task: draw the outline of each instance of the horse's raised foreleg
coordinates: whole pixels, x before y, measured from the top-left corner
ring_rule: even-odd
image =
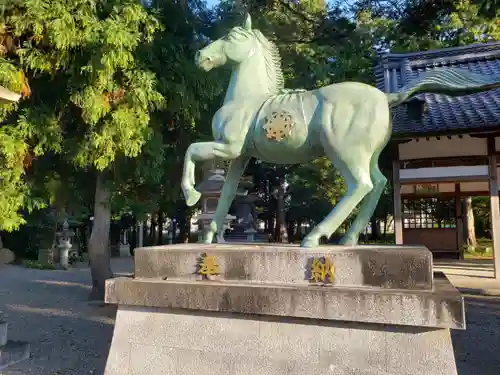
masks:
[[[195,188],[195,162],[202,161],[211,160],[215,158],[228,159],[235,159],[241,154],[242,145],[236,144],[230,144],[215,142],[198,142],[190,145],[187,150],[185,156],[183,174],[181,184],[182,190],[188,206],[192,206],[197,203],[201,196],[201,195]]]
[[[226,178],[216,210],[214,218],[211,223],[209,230],[205,232],[204,243],[212,243],[214,234],[217,234],[217,242],[224,242],[223,234],[224,228],[224,221],[236,194],[240,179],[245,170],[250,158],[245,156],[241,156],[233,160],[228,170]]]
[[[373,186],[370,175],[370,157],[362,157],[362,153],[358,153],[358,150],[352,149],[349,151],[349,155],[341,159],[331,150],[326,147],[325,152],[340,173],[343,177],[348,187],[347,193],[323,221],[318,224],[304,239],[301,245],[303,247],[315,247],[319,245],[320,238],[324,236],[330,237],[346,219],[353,210],[366,195],[372,190]]]
[[[346,245],[355,245],[358,243],[360,234],[364,229],[368,223],[376,208],[387,182],[387,178],[380,171],[378,164],[379,152],[372,157],[370,168],[371,177],[374,187],[363,200],[360,206],[358,214],[355,220],[350,227],[348,231],[342,238],[339,244]]]

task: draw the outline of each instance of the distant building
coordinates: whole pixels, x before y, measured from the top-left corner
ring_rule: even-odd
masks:
[[[442,95],[426,94],[417,96],[428,109],[421,123],[410,119],[404,107],[393,109],[393,137],[390,144],[394,157],[393,167],[396,244],[424,244],[436,254],[440,253],[457,254],[462,243],[464,226],[462,221],[461,198],[467,196],[489,195],[492,205],[492,229],[496,259],[496,277],[500,279],[500,220],[498,190],[498,166],[497,155],[500,151],[500,89],[487,92],[454,98]],[[500,42],[429,51],[400,54],[386,54],[381,57],[375,71],[377,87],[387,92],[395,92],[424,72],[437,68],[450,67],[470,70],[479,73],[500,76]]]

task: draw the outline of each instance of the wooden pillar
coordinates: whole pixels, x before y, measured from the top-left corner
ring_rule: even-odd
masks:
[[[500,213],[499,190],[497,167],[497,160],[495,146],[495,138],[490,137],[487,139],[488,151],[488,159],[489,163],[488,167],[489,177],[490,204],[491,218],[491,229],[493,245],[494,278],[500,281]]]
[[[459,255],[461,260],[463,255],[461,249],[463,244],[464,234],[463,208],[460,189],[460,183],[455,183],[455,200],[456,222],[456,226],[457,244]]]
[[[395,241],[396,245],[403,245],[403,234],[402,211],[401,189],[400,176],[400,160],[393,160],[393,191],[394,213],[394,225]]]

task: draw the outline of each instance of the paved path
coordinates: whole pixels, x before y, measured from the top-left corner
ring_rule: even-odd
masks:
[[[468,276],[480,278],[494,278],[494,271],[493,262],[489,260],[434,260],[434,269],[444,272],[449,276]]]
[[[88,269],[76,269],[69,271],[46,271],[27,269],[15,266],[0,267],[0,318],[7,320],[10,326],[9,339],[29,341],[32,345],[32,358],[4,371],[1,375],[78,375],[89,374],[102,375],[113,330],[113,312],[111,308],[93,307],[86,302],[90,288],[90,274]],[[459,371],[459,375],[500,375],[500,297],[471,295],[466,297],[467,319],[468,326],[466,331],[453,331],[453,339]],[[132,268],[130,259],[113,259],[113,270],[117,273],[130,273]],[[479,283],[480,278],[469,278],[468,285],[473,281]]]
[[[31,359],[3,371],[1,375],[76,375],[91,374],[102,375],[113,330],[114,319],[108,308],[99,308],[90,306],[87,301],[90,289],[90,273],[86,268],[68,271],[46,271],[30,269],[14,266],[0,267],[0,317],[9,323],[8,339],[31,342]]]

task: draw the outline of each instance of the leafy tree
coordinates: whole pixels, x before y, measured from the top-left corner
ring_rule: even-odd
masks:
[[[149,127],[150,111],[163,105],[163,98],[156,88],[156,79],[153,73],[143,67],[137,57],[138,49],[151,42],[153,34],[159,27],[158,21],[138,2],[130,0],[100,1],[81,0],[25,0],[18,3],[10,13],[4,16],[4,22],[10,35],[14,41],[12,59],[24,69],[31,84],[33,93],[29,99],[24,101],[14,117],[10,117],[8,130],[17,136],[20,144],[38,156],[46,152],[59,153],[65,161],[94,175],[96,183],[93,228],[89,246],[93,283],[92,298],[103,299],[104,280],[112,276],[109,264],[108,240],[111,215],[110,199],[114,184],[119,184],[116,163],[125,158],[137,157],[147,142],[155,138],[154,130]],[[19,192],[27,184],[20,182]]]
[[[159,11],[159,20],[166,26],[164,31],[160,32],[155,40],[153,58],[149,62],[159,78],[161,92],[164,94],[169,104],[163,111],[157,113],[156,117],[159,123],[166,121],[168,125],[163,128],[165,144],[165,153],[164,168],[170,172],[165,175],[160,203],[160,212],[166,212],[170,218],[175,217],[182,226],[180,242],[186,241],[189,234],[187,227],[194,210],[187,207],[181,194],[180,184],[185,150],[193,142],[212,139],[211,121],[214,114],[221,105],[226,87],[225,83],[229,78],[228,71],[220,70],[207,73],[199,69],[194,63],[195,52],[204,46],[211,33],[209,28],[211,21],[206,20],[206,10],[203,3],[196,1],[190,1],[184,7],[174,2],[156,1]],[[201,167],[197,169],[200,178]]]

